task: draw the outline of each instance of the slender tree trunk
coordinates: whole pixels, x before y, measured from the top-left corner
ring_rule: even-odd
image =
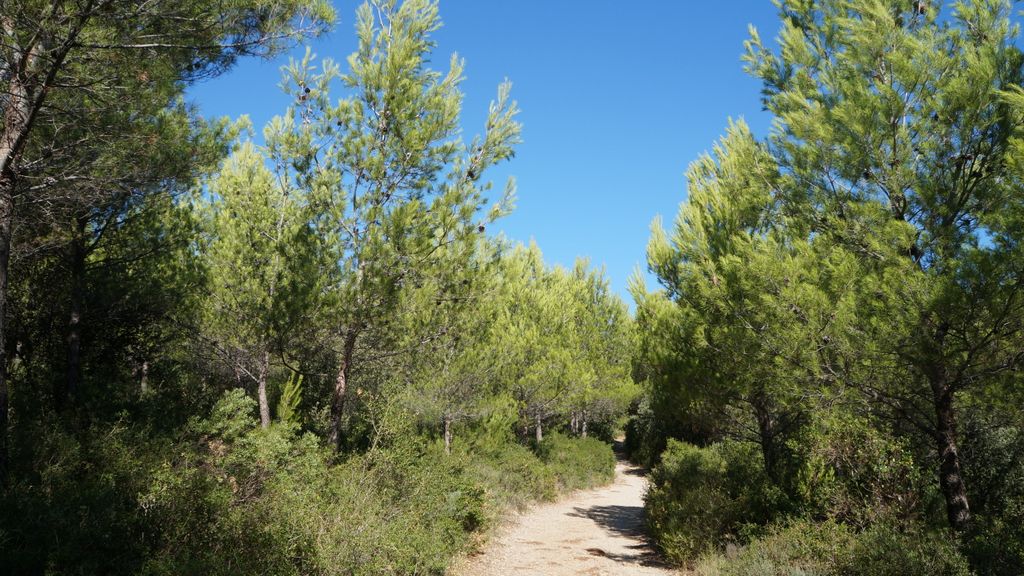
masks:
[[[452,436],[452,420],[450,416],[446,414],[443,418],[443,429],[445,450],[446,454],[451,454]]]
[[[149,367],[148,360],[143,360],[139,368],[139,375],[140,395],[145,396],[148,392],[148,377]]]
[[[8,272],[12,235],[12,226],[14,215],[15,164],[24,146],[37,109],[32,103],[36,99],[24,82],[23,70],[16,70],[11,74],[9,83],[4,87],[7,105],[3,111],[3,130],[0,134],[0,486],[6,482],[8,466],[9,387],[6,360],[6,305],[8,286]],[[34,47],[24,61],[26,66],[33,64],[39,58]],[[5,21],[4,31],[7,31],[9,21]]]
[[[6,361],[5,319],[14,204],[14,193],[16,182],[16,166],[28,139],[37,115],[70,50],[75,44],[88,18],[80,16],[73,24],[63,42],[51,52],[45,66],[39,67],[40,53],[44,48],[41,41],[34,41],[34,45],[22,47],[14,46],[16,51],[23,52],[18,66],[9,72],[6,84],[3,88],[6,106],[3,110],[3,124],[0,133],[0,483],[5,482],[8,468],[8,430],[9,392]],[[8,35],[11,28],[11,20],[3,17],[3,32]],[[30,78],[43,81],[33,87],[25,83]]]
[[[539,413],[535,416],[535,438],[537,443],[540,444],[543,440],[543,428],[542,419]]]
[[[270,354],[268,350],[264,350],[262,356],[258,374],[258,391],[257,391],[261,425],[265,429],[270,427],[271,419],[267,390],[267,381],[269,370],[270,358]]]
[[[57,404],[59,409],[66,400],[76,404],[80,392],[82,379],[81,356],[81,327],[85,286],[85,269],[87,252],[85,234],[88,219],[80,218],[76,222],[76,226],[69,253],[71,282],[70,305],[67,338],[67,362],[64,389],[58,393]]]
[[[6,348],[6,303],[8,288],[8,270],[12,235],[13,203],[12,194],[15,180],[10,170],[0,174],[0,485],[5,485],[7,476],[9,447],[8,442],[9,387],[7,375]]]
[[[777,467],[778,463],[776,442],[777,430],[776,420],[771,409],[771,403],[763,390],[758,390],[753,396],[751,402],[754,409],[755,419],[758,426],[758,431],[765,471],[769,477],[777,484],[779,480],[777,473]]]
[[[957,444],[956,423],[953,392],[942,374],[933,374],[931,383],[936,413],[936,439],[939,458],[939,473],[940,487],[946,503],[947,518],[950,526],[955,532],[962,532],[972,519],[965,484],[962,477]]]
[[[578,435],[577,416],[577,412],[573,411],[571,414],[570,430],[573,435]]]
[[[580,436],[586,438],[588,434],[587,412],[584,409],[581,413]]]
[[[358,331],[350,330],[345,336],[341,357],[332,395],[331,410],[331,424],[328,441],[334,447],[336,451],[340,452],[343,444],[342,421],[345,407],[348,380],[350,372],[353,354],[358,336]]]

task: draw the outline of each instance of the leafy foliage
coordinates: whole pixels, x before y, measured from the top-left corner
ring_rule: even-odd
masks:
[[[684,564],[730,540],[735,541],[741,530],[749,525],[767,523],[779,513],[781,495],[772,487],[758,458],[750,445],[727,442],[703,448],[671,439],[659,465],[653,469],[651,476],[652,486],[645,497],[645,504],[652,533],[669,559]]]

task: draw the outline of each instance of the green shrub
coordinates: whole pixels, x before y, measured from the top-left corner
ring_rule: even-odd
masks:
[[[1023,502],[1015,502],[1002,513],[975,515],[964,544],[964,551],[970,561],[971,566],[980,574],[987,576],[1019,576],[1024,565],[1024,512],[1021,508]]]
[[[52,421],[22,432],[31,434],[33,442],[19,442],[18,447],[31,446],[31,450],[16,449],[12,455],[13,466],[10,483],[0,491],[0,574],[41,574],[59,569],[60,574],[102,574],[137,571],[147,549],[149,528],[138,513],[137,495],[146,485],[154,456],[166,449],[166,443],[141,435],[121,423],[97,424],[88,430],[73,434],[65,430],[60,422]]]
[[[980,574],[996,576],[1012,576],[1020,574],[1024,561],[1024,457],[1024,431],[1020,427],[971,417],[965,418],[962,448],[965,482],[970,491],[970,503],[974,517],[965,541],[965,551],[973,566]]]
[[[466,472],[487,491],[488,499],[495,504],[496,511],[507,508],[521,509],[534,501],[548,501],[556,499],[558,482],[552,469],[544,464],[529,448],[516,444],[507,444],[486,453],[466,455],[471,461]]]
[[[881,522],[859,533],[850,527],[830,520],[819,522],[801,519],[770,525],[757,539],[729,554],[706,554],[697,564],[697,573],[701,576],[901,576],[909,575],[936,576],[967,576],[971,574],[966,561],[948,536],[927,532],[919,526],[899,527],[890,522]]]
[[[645,497],[645,509],[652,534],[669,559],[680,564],[685,564],[717,544],[730,529],[735,513],[733,503],[726,490],[727,462],[717,451],[670,440],[661,462],[652,472],[651,487]]]
[[[680,564],[689,564],[700,555],[734,541],[743,527],[749,524],[764,524],[778,513],[782,500],[778,491],[771,486],[764,472],[759,453],[753,445],[729,441],[702,448],[671,439],[660,463],[652,472],[650,488],[645,498],[648,521],[652,534],[669,559]]]
[[[624,450],[631,460],[644,466],[653,467],[666,447],[666,435],[658,419],[651,408],[649,396],[645,394],[637,402],[625,426]]]
[[[89,431],[70,434],[55,423],[39,430],[31,453],[19,454],[16,479],[0,496],[0,574],[171,574],[380,575],[443,575],[454,557],[469,550],[503,510],[540,499],[554,499],[560,490],[595,484],[611,477],[614,461],[608,444],[551,436],[542,446],[543,459],[523,445],[495,442],[492,450],[476,452],[463,448],[448,456],[437,443],[409,435],[382,448],[341,461],[312,434],[302,434],[293,424],[275,424],[267,429],[258,428],[255,402],[239,390],[224,394],[203,419],[193,419],[177,438],[156,438],[149,430],[123,425],[94,425]]]
[[[232,422],[245,419],[251,406],[229,395],[219,405],[210,421],[197,423],[195,429],[215,432],[202,438],[203,449],[187,462],[166,465],[154,475],[151,488],[142,501],[153,524],[162,528],[161,536],[143,571],[150,574],[202,573],[207,574],[267,573],[278,574],[443,574],[450,560],[470,544],[469,534],[482,528],[485,521],[484,489],[467,472],[467,459],[447,456],[427,443],[411,441],[333,465],[331,454],[311,435],[298,435],[291,426],[276,425],[266,430],[255,428],[232,439]]]
[[[595,438],[571,438],[555,433],[547,436],[536,448],[538,456],[548,467],[558,482],[558,492],[588,488],[610,482],[614,478],[615,460],[614,453],[608,444]]]
[[[788,444],[798,463],[795,491],[804,515],[819,519],[831,519],[863,527],[882,520],[911,521],[921,508],[921,495],[925,493],[925,481],[908,448],[899,440],[883,433],[863,419],[832,411],[825,418],[817,418]]]
[[[698,563],[696,572],[701,576],[828,576],[836,574],[836,564],[854,543],[854,536],[848,528],[830,521],[821,523],[800,520],[770,525],[760,537],[729,555],[716,553],[706,554]]]
[[[853,547],[838,565],[838,573],[851,576],[901,576],[911,574],[935,576],[969,576],[971,571],[965,557],[960,554],[955,542],[948,533],[929,532],[920,527],[912,527],[906,530],[886,522],[881,522],[859,534]]]

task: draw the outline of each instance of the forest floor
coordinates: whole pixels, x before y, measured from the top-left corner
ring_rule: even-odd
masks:
[[[677,574],[660,560],[646,536],[643,515],[643,497],[647,483],[645,470],[629,463],[618,450],[614,482],[601,488],[577,492],[560,501],[531,508],[515,517],[494,536],[481,552],[464,560],[452,573],[460,576],[566,576],[575,575],[598,576],[612,575],[637,576]]]

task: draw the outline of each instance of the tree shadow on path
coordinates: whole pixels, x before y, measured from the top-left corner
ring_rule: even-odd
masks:
[[[645,528],[643,507],[637,506],[609,505],[596,505],[587,508],[575,507],[573,512],[566,513],[570,516],[590,519],[612,534],[636,540],[640,543],[626,547],[636,553],[616,554],[595,548],[586,550],[591,554],[603,556],[619,562],[644,566],[669,567],[655,551],[648,541]]]

